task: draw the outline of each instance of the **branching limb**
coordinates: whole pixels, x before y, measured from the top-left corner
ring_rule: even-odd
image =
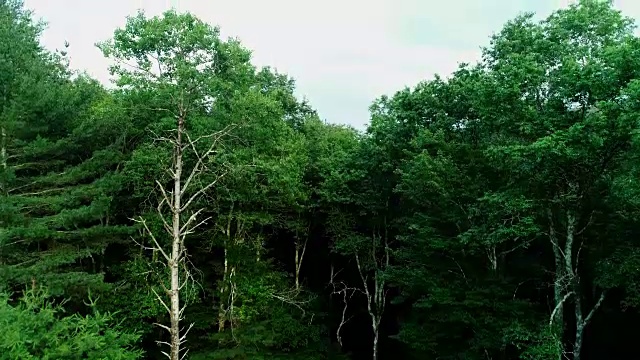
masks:
[[[303,305],[310,303],[310,299],[306,300],[299,299],[300,291],[295,289],[279,294],[275,293],[271,293],[270,296],[286,304],[294,306],[302,312],[302,316],[306,316],[306,311],[303,307]]]
[[[601,306],[606,296],[606,290],[601,293],[601,294],[598,300],[585,319],[584,318],[583,324],[585,325],[589,323],[594,314]]]
[[[331,275],[329,284],[333,287],[332,295],[339,295],[342,297],[343,307],[341,315],[341,320],[336,331],[336,337],[338,342],[341,347],[343,347],[342,336],[341,336],[343,328],[349,320],[351,320],[352,316],[347,318],[347,313],[348,305],[350,300],[356,292],[363,293],[361,289],[357,288],[349,287],[343,282],[336,282],[335,278],[340,271],[334,272],[334,268],[335,267],[331,266]]]
[[[216,183],[228,173],[226,172],[225,172],[219,176],[214,180],[198,190],[194,194],[190,196],[185,205],[180,208],[180,212],[182,212],[188,208],[192,202],[211,188],[215,185],[218,184]]]
[[[137,220],[135,219],[131,219],[134,221],[142,224],[144,228],[149,235],[155,247],[151,248],[145,247],[143,246],[145,249],[156,250],[160,252],[164,258],[169,262],[170,258],[164,250],[157,240],[155,236],[148,226],[145,220],[141,218]]]
[[[549,326],[552,326],[554,320],[557,312],[561,309],[564,303],[571,295],[575,295],[573,291],[566,293],[565,295],[561,301],[557,304],[556,305],[550,316]]]
[[[227,126],[226,128],[213,134],[201,136],[192,141],[187,132],[186,134],[188,142],[186,146],[190,147],[197,158],[196,163],[192,169],[184,184],[181,195],[184,195],[190,186],[193,180],[206,168],[205,164],[206,164],[205,160],[215,153],[220,140],[230,132],[233,126]],[[202,139],[213,139],[211,144],[207,150],[202,154],[199,154],[195,144]]]

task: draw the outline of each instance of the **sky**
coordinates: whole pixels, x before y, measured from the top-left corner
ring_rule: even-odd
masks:
[[[316,0],[58,0],[24,0],[25,6],[34,11],[36,17],[49,23],[41,38],[44,46],[52,50],[63,47],[65,40],[69,42],[68,52],[72,68],[85,71],[105,84],[109,83],[108,62],[95,46],[96,42],[109,39],[115,29],[124,26],[127,17],[142,8],[148,15],[158,15],[174,6],[178,11],[189,11],[210,24],[220,26],[222,37],[238,37],[246,47],[253,51],[253,63],[258,66],[270,66],[296,79],[298,97],[306,97],[322,118],[330,122],[346,124],[363,129],[369,121],[368,107],[378,96],[391,94],[407,86],[413,86],[438,74],[445,77],[455,70],[460,62],[472,63],[480,59],[481,46],[486,46],[491,35],[500,30],[503,24],[523,12],[535,12],[540,19],[547,16],[554,10],[565,6],[573,0]],[[627,16],[640,20],[640,0],[614,0],[614,5]]]

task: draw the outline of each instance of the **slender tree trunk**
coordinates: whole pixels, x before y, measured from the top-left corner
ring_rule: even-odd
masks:
[[[2,183],[0,184],[1,188],[1,196],[4,197],[8,196],[8,185],[6,181],[7,177],[7,148],[6,150],[7,142],[7,134],[6,129],[3,125],[1,128],[0,151],[0,158],[2,170]],[[4,264],[2,253],[2,247],[0,247],[0,265]],[[7,226],[7,225],[0,222],[0,225]]]
[[[490,268],[494,275],[497,275],[498,271],[498,257],[496,251],[496,247],[495,245],[491,245],[487,251],[487,255],[489,259],[490,263]]]
[[[378,344],[379,338],[380,324],[382,317],[386,301],[385,296],[384,290],[385,283],[379,279],[378,271],[374,276],[374,290],[373,313],[371,313],[372,323],[372,327],[374,335],[373,340],[373,353],[372,358],[375,360],[378,358]]]
[[[569,286],[570,290],[573,291],[574,303],[574,312],[575,316],[576,330],[573,348],[573,360],[580,360],[584,325],[581,298],[580,280],[577,275],[577,269],[574,268],[573,259],[573,246],[575,239],[576,217],[573,211],[568,210],[566,216],[566,240],[564,252],[565,262],[565,273],[568,278]]]
[[[0,154],[0,158],[2,169],[2,170],[6,172],[7,168],[7,135],[6,128],[2,125],[1,131]],[[3,194],[7,193],[6,189],[7,190],[4,180],[2,186]]]
[[[258,264],[261,260],[261,255],[263,244],[263,240],[261,236],[259,235],[258,234],[256,240],[255,245],[256,257],[256,261]]]
[[[237,327],[237,323],[235,322],[234,313],[234,306],[236,294],[235,276],[236,272],[235,266],[230,267],[229,276],[229,315],[228,315],[230,327],[231,329],[235,329]]]
[[[564,277],[568,286],[561,286],[565,294],[560,302],[561,308],[568,297],[572,295],[574,300],[574,310],[576,329],[573,345],[573,360],[581,360],[582,354],[582,347],[584,339],[584,331],[586,327],[595,313],[602,304],[606,296],[606,292],[602,292],[598,300],[586,317],[584,316],[582,300],[582,290],[580,284],[580,277],[578,271],[578,265],[580,253],[580,248],[575,255],[575,260],[573,251],[576,234],[576,227],[578,223],[578,218],[573,210],[567,210],[566,217],[567,221],[566,228],[566,240],[564,248],[564,254],[556,254],[556,262],[559,257],[564,257]]]
[[[379,326],[378,324],[374,324],[373,329],[374,334],[373,339],[372,358],[372,360],[377,360],[378,358],[378,351],[379,331]]]
[[[376,267],[373,279],[374,280],[373,289],[369,290],[369,286],[361,265],[359,256],[356,254],[355,258],[359,274],[363,283],[363,287],[364,293],[367,299],[367,309],[370,316],[373,334],[372,350],[373,350],[372,356],[373,360],[377,360],[378,353],[379,327],[386,303],[386,296],[384,288],[385,282],[379,278],[379,268]]]
[[[587,322],[584,317],[582,302],[582,294],[578,270],[574,264],[573,247],[575,240],[577,220],[575,213],[571,210],[568,210],[566,216],[567,220],[566,229],[566,240],[564,253],[565,257],[565,272],[568,277],[570,287],[568,288],[573,292],[575,323],[576,329],[573,347],[573,360],[580,360],[583,341],[584,330]],[[575,256],[579,256],[579,252]],[[574,263],[577,263],[577,258]]]
[[[300,261],[300,247],[298,243],[296,241],[295,248],[295,253],[294,257],[295,265],[295,288],[299,290],[299,281]]]
[[[228,249],[232,242],[231,233],[231,229],[234,212],[234,204],[232,201],[229,211],[226,225],[222,229],[225,236],[224,245],[224,253],[223,276],[219,292],[219,296],[220,300],[218,314],[218,332],[221,332],[225,330],[225,326],[227,315],[227,309],[225,301],[225,297],[228,297],[227,292],[229,285],[228,283],[229,279],[229,254]]]
[[[230,247],[235,246],[244,240],[238,240],[238,236],[242,231],[242,222],[236,218],[237,225],[236,232],[232,235],[233,213],[233,203],[232,203],[227,223],[224,232],[226,237],[224,244],[224,260],[223,277],[219,291],[220,295],[220,301],[218,313],[218,331],[221,332],[225,330],[227,321],[233,326],[233,310],[235,295],[235,282],[234,278],[235,272],[235,267],[233,261],[230,261],[229,252]]]
[[[549,224],[549,239],[553,249],[555,270],[554,283],[554,309],[551,315],[550,323],[555,325],[557,329],[556,334],[559,349],[560,349],[557,360],[563,360],[564,358],[565,349],[563,340],[564,336],[564,304],[566,292],[565,286],[563,285],[565,278],[565,266],[562,252],[558,237],[556,233],[551,209],[548,209],[547,212]]]
[[[227,243],[225,240],[224,257],[224,262],[223,277],[222,284],[219,290],[220,301],[219,305],[218,318],[218,332],[222,332],[225,328],[226,314],[226,309],[224,299],[226,292],[228,277],[228,256]]]
[[[295,287],[298,291],[300,287],[300,274],[302,263],[305,254],[307,243],[307,239],[301,244],[298,239],[296,239],[295,248]]]
[[[581,350],[583,342],[584,324],[577,324],[574,344],[573,355],[573,360],[580,360],[581,358]]]
[[[580,320],[576,325],[576,335],[574,345],[574,360],[581,360],[581,350],[583,343],[584,330],[591,320],[595,313],[603,303],[606,297],[606,292],[602,292],[598,300],[591,310],[585,318]]]
[[[5,125],[7,124],[2,124],[0,128],[1,135],[0,144],[0,160],[3,172],[2,192],[3,196],[8,194],[8,190],[6,182],[6,174],[8,161],[7,156],[7,131]],[[0,104],[0,115],[2,115],[5,106],[7,102],[7,94],[6,96],[8,90],[5,84],[3,91],[4,95],[1,103]]]
[[[577,251],[574,262],[574,252],[573,252],[576,234],[576,228],[578,221],[577,215],[575,209],[566,209],[566,237],[563,256],[565,263],[564,273],[566,286],[564,287],[566,292],[565,299],[571,294],[573,294],[574,304],[575,325],[576,327],[573,346],[573,360],[580,360],[583,341],[584,329],[593,314],[604,298],[604,293],[599,301],[586,318],[584,316],[582,306],[582,292],[580,283],[579,270],[577,264],[579,263],[580,249]],[[578,188],[576,184],[569,184],[571,192],[575,193]]]
[[[182,134],[184,130],[184,117],[178,118],[178,131],[174,150],[175,158],[173,201],[173,216],[172,227],[173,233],[171,257],[169,262],[171,277],[171,282],[170,297],[171,301],[170,310],[170,319],[171,349],[170,360],[180,360],[180,347],[181,343],[180,334],[180,320],[181,315],[180,302],[180,290],[179,267],[182,250],[181,247],[181,217],[182,169]]]

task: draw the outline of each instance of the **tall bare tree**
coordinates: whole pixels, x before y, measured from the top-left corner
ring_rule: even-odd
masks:
[[[229,63],[237,60],[242,64],[246,63],[242,50],[232,41],[226,43],[219,40],[219,30],[200,21],[192,15],[169,11],[160,16],[148,18],[142,13],[129,18],[125,27],[115,31],[113,39],[98,45],[106,56],[115,61],[110,73],[117,75],[116,83],[122,90],[137,92],[142,96],[148,96],[148,110],[161,115],[161,122],[150,125],[170,135],[156,135],[154,141],[160,141],[159,151],[165,151],[171,159],[167,169],[168,179],[164,177],[155,180],[159,194],[159,199],[156,211],[169,242],[143,218],[137,219],[151,240],[151,244],[144,247],[160,255],[169,278],[162,281],[165,296],[156,293],[157,298],[169,313],[170,325],[157,324],[169,332],[171,341],[157,341],[170,346],[170,351],[164,353],[172,360],[179,360],[187,354],[181,350],[187,333],[181,327],[185,306],[181,301],[181,291],[191,279],[185,239],[207,220],[198,218],[204,208],[196,208],[200,197],[213,188],[224,174],[224,169],[209,169],[207,165],[212,162],[222,138],[231,130],[232,126],[218,126],[209,117],[223,86],[225,69],[234,65]]]

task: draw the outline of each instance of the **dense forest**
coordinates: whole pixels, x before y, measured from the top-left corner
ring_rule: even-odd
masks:
[[[538,21],[531,13],[514,18],[488,40],[478,64],[462,64],[447,78],[437,77],[372,101],[369,126],[363,131],[323,121],[311,105],[295,96],[295,80],[272,69],[252,66],[251,52],[235,39],[221,39],[219,29],[188,13],[169,11],[153,18],[139,12],[97,46],[112,63],[113,87],[106,87],[85,74],[70,69],[66,49],[46,51],[39,42],[44,25],[18,0],[0,0],[0,359],[288,359],[579,360],[640,358],[636,331],[640,316],[640,47],[633,22],[606,1],[584,0]]]

